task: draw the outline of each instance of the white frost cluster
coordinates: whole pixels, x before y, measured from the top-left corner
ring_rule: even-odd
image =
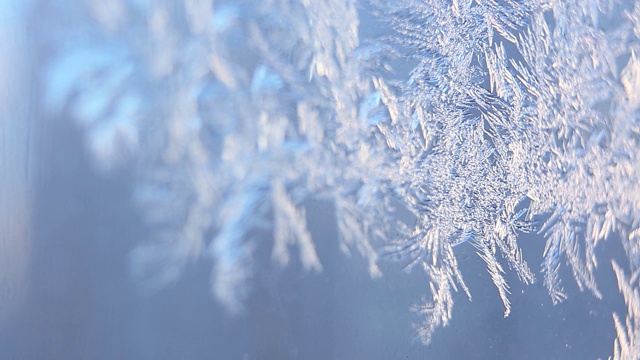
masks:
[[[418,334],[427,343],[436,328],[447,324],[451,316],[452,292],[460,289],[470,295],[455,257],[455,245],[470,241],[484,261],[509,315],[509,286],[502,275],[513,270],[525,284],[536,280],[517,243],[520,233],[537,231],[546,237],[542,278],[554,302],[566,299],[557,271],[566,263],[580,288],[601,296],[594,278],[599,243],[616,233],[622,240],[633,275],[640,271],[640,60],[640,5],[618,0],[450,0],[357,1],[353,0],[292,1],[132,0],[73,0],[62,5],[44,0],[38,6],[51,12],[38,37],[48,54],[41,80],[46,87],[44,104],[52,115],[72,117],[86,132],[87,145],[102,170],[109,171],[124,163],[134,164],[138,184],[134,197],[149,224],[156,228],[155,238],[139,246],[132,256],[134,274],[152,288],[175,280],[187,262],[206,255],[213,259],[212,287],[214,295],[232,311],[240,311],[249,283],[256,230],[272,229],[274,260],[285,265],[294,246],[306,270],[322,271],[308,227],[303,203],[314,197],[332,201],[343,246],[368,258],[370,274],[379,276],[378,257],[398,258],[425,271],[434,300],[415,309],[425,317]],[[617,316],[616,354],[638,354],[637,280],[620,288],[630,305],[627,337]],[[389,29],[385,37],[364,39],[359,19],[374,16]],[[619,266],[613,265],[620,280],[624,278]]]

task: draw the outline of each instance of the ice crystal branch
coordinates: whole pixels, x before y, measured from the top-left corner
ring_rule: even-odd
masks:
[[[638,279],[640,275],[637,270],[628,278],[624,272],[616,262],[612,260],[612,265],[618,281],[618,286],[620,291],[623,295],[625,303],[627,306],[627,316],[623,323],[617,313],[613,315],[617,336],[614,345],[614,350],[613,359],[631,359],[637,356],[640,351],[640,324],[637,323],[640,319],[640,294],[638,288]]]

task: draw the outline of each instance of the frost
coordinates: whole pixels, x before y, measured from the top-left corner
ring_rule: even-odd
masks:
[[[355,0],[301,1],[274,0],[251,3],[199,1],[119,1],[110,7],[88,0],[55,8],[53,19],[62,19],[67,7],[89,6],[89,13],[74,12],[74,23],[53,22],[40,39],[50,46],[60,45],[40,78],[46,86],[45,105],[53,116],[71,116],[87,133],[87,145],[103,168],[112,169],[123,162],[133,166],[138,186],[134,199],[156,233],[132,253],[132,273],[153,289],[176,280],[187,263],[206,256],[213,259],[212,292],[230,311],[240,311],[251,281],[252,250],[258,240],[253,233],[272,231],[274,260],[286,266],[295,247],[306,270],[323,269],[308,228],[304,205],[311,198],[327,199],[333,204],[343,252],[356,251],[367,259],[371,276],[381,275],[377,262],[383,257],[403,261],[408,269],[421,268],[427,277],[432,298],[414,309],[425,318],[416,331],[426,344],[437,327],[449,324],[454,292],[461,290],[471,297],[455,256],[457,246],[470,243],[484,262],[508,316],[510,310],[509,287],[504,274],[514,272],[525,285],[538,281],[517,242],[522,233],[537,232],[545,238],[541,278],[555,304],[567,298],[558,272],[567,265],[580,289],[601,297],[594,275],[599,263],[598,244],[620,236],[634,275],[640,265],[638,238],[640,226],[640,121],[638,92],[640,7],[621,1],[506,1],[480,0],[371,2],[375,14],[390,28],[385,37],[360,39],[358,4]],[[628,358],[637,353],[633,332],[637,316],[637,281],[627,283],[619,267],[613,264],[631,316],[624,326],[616,316],[616,357]],[[69,33],[78,39],[68,43]]]
[[[625,90],[630,103],[634,106],[640,105],[640,96],[637,94],[640,94],[640,61],[636,57],[635,52],[632,50],[630,59],[627,65],[624,69],[621,74],[621,80]]]
[[[634,272],[631,277],[626,277],[623,270],[618,266],[616,262],[612,260],[612,265],[617,277],[619,290],[623,295],[628,312],[624,324],[618,315],[614,313],[613,315],[617,336],[614,345],[614,350],[613,359],[630,359],[635,358],[640,351],[640,325],[638,322],[640,319],[640,294],[638,288],[638,278],[640,273]]]

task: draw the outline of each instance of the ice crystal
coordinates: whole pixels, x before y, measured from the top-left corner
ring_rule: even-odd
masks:
[[[616,262],[612,260],[612,265],[616,275],[620,292],[623,294],[624,300],[627,306],[627,316],[624,323],[622,322],[617,314],[613,314],[617,337],[614,343],[614,352],[613,359],[630,359],[635,358],[640,351],[640,324],[637,323],[640,319],[640,294],[638,288],[638,278],[640,274],[636,270],[629,279],[625,276],[624,272]]]
[[[508,315],[510,311],[509,286],[503,274],[512,270],[525,285],[537,281],[517,242],[522,233],[537,231],[546,239],[541,277],[555,303],[567,299],[558,271],[566,262],[580,288],[601,296],[594,278],[599,243],[618,233],[634,274],[639,270],[640,192],[640,84],[640,6],[621,1],[410,0],[361,4],[353,0],[232,2],[203,0],[167,1],[112,1],[108,6],[99,1],[75,1],[61,7],[42,0],[42,7],[69,16],[51,16],[40,38],[51,50],[41,79],[47,87],[45,103],[50,113],[73,118],[86,132],[87,145],[101,170],[109,171],[127,162],[134,165],[138,182],[134,199],[156,234],[132,253],[132,273],[152,289],[178,279],[185,264],[205,255],[213,258],[212,289],[217,299],[232,311],[240,311],[251,275],[253,230],[273,229],[273,259],[283,265],[289,263],[291,247],[297,247],[304,269],[323,270],[307,225],[304,202],[312,197],[328,199],[333,204],[344,250],[356,250],[368,260],[371,275],[380,275],[377,263],[381,256],[398,259],[425,271],[433,300],[414,308],[425,318],[417,333],[428,343],[434,330],[450,322],[454,291],[462,290],[471,298],[455,256],[457,244],[471,243],[486,266]],[[389,27],[386,36],[360,39],[358,13],[368,11]],[[616,357],[637,352],[632,332],[627,335],[617,317]],[[630,308],[626,327],[634,331],[637,281],[620,287]],[[614,265],[620,284],[625,284],[620,267]]]

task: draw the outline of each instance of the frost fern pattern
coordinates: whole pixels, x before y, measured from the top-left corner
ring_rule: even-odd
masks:
[[[566,299],[558,269],[567,263],[579,287],[601,297],[594,277],[599,243],[619,234],[633,275],[640,271],[640,159],[640,59],[640,6],[622,1],[413,0],[365,3],[348,0],[298,1],[272,0],[249,4],[211,0],[98,2],[77,0],[50,10],[68,13],[72,6],[88,10],[51,18],[38,39],[55,49],[40,80],[46,85],[45,104],[50,114],[72,117],[85,132],[86,144],[101,171],[113,171],[125,163],[134,166],[137,185],[134,198],[147,222],[157,230],[153,238],[138,246],[132,255],[132,272],[151,290],[176,280],[187,263],[206,256],[214,260],[211,285],[214,296],[232,312],[241,311],[251,277],[252,230],[270,230],[273,234],[273,260],[286,266],[294,245],[306,270],[323,271],[306,223],[305,201],[315,196],[332,201],[344,250],[357,251],[368,260],[371,276],[381,275],[377,265],[381,257],[396,259],[426,272],[432,299],[414,309],[425,318],[417,328],[421,340],[428,344],[435,329],[450,322],[454,290],[470,295],[455,257],[456,245],[470,242],[484,261],[508,315],[511,309],[505,271],[514,271],[525,284],[543,280],[554,303]],[[624,325],[615,317],[618,339],[614,347],[616,357],[637,353],[637,275],[628,280],[620,266],[613,264],[632,319]],[[540,232],[546,240],[541,277],[524,260],[517,239],[525,232]],[[359,17],[374,15],[389,28],[385,37],[368,37],[359,32]],[[69,36],[79,39],[67,45]],[[55,23],[71,17],[73,22]]]

